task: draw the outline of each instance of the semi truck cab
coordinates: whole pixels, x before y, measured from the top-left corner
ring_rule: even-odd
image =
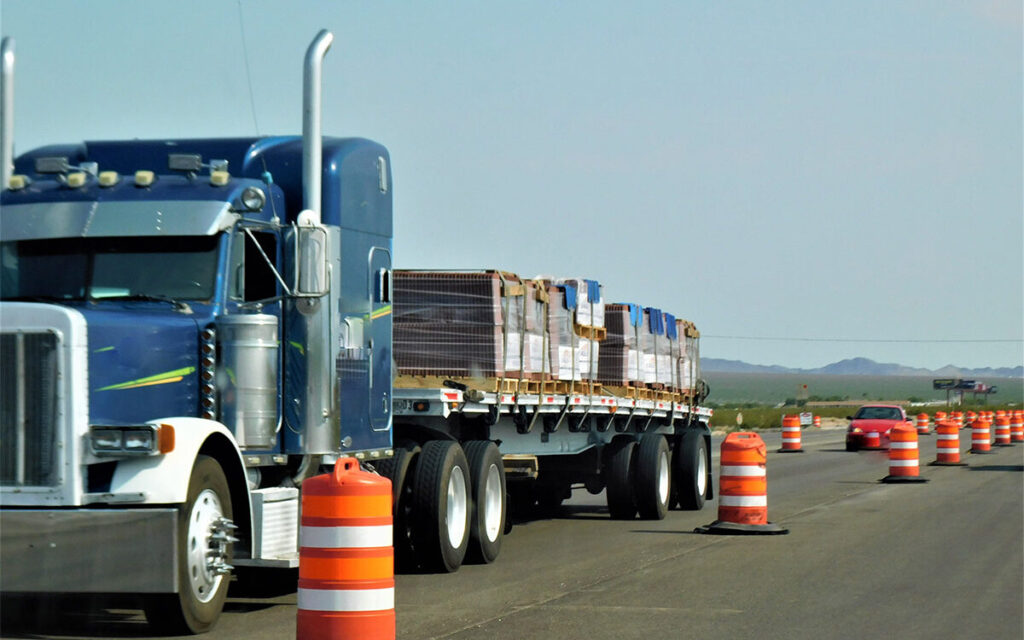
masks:
[[[0,197],[0,502],[3,518],[0,587],[5,592],[89,592],[142,594],[149,618],[169,630],[200,632],[211,627],[220,613],[232,564],[297,566],[298,489],[302,481],[342,455],[371,461],[391,456],[391,296],[392,203],[389,153],[372,140],[319,136],[319,84],[307,82],[305,135],[284,137],[105,141],[46,146],[18,156]],[[307,53],[306,74],[316,76],[331,35],[322,31]]]

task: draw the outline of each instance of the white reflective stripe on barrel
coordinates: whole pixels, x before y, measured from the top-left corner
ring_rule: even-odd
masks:
[[[953,453],[959,453],[959,449],[957,448],[943,448],[939,447],[941,448],[937,448],[937,452],[940,453],[946,454]]]
[[[767,495],[755,496],[733,496],[721,495],[719,502],[720,506],[733,507],[767,507]]]
[[[386,547],[392,546],[392,536],[393,526],[387,525],[323,527],[302,525],[300,533],[300,546],[312,548],[363,548]]]
[[[355,590],[324,590],[299,588],[297,598],[297,608],[301,610],[314,611],[348,612],[365,611],[384,611],[394,609],[394,588]]]
[[[761,466],[752,465],[748,466],[740,466],[722,465],[720,469],[720,476],[749,477],[766,477],[766,469]]]
[[[915,467],[919,466],[918,459],[912,459],[910,460],[890,460],[889,467]]]
[[[890,442],[890,449],[917,449],[918,447],[917,442]]]

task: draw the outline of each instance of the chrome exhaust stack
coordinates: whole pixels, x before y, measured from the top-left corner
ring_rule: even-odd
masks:
[[[15,49],[13,37],[4,37],[0,46],[0,57],[2,57],[2,82],[0,82],[0,123],[0,190],[8,188],[10,179],[13,172],[14,142],[14,129],[13,125],[14,107],[14,73]]]
[[[323,60],[333,41],[333,34],[327,30],[321,30],[312,42],[306,52],[303,79],[303,188],[304,192],[303,209],[313,212],[314,216],[312,222],[319,225],[321,218],[322,146],[321,123],[321,84]]]

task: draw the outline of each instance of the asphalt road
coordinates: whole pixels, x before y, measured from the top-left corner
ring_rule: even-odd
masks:
[[[778,454],[779,432],[763,434],[768,445],[769,520],[790,529],[785,536],[708,536],[692,532],[716,519],[717,503],[710,503],[700,512],[671,512],[664,521],[613,521],[608,518],[602,497],[581,491],[556,514],[517,525],[505,541],[500,558],[491,566],[465,566],[453,575],[400,575],[396,587],[398,638],[474,640],[673,638],[1005,638],[1019,640],[1024,633],[1024,446],[996,448],[990,456],[963,454],[970,467],[921,467],[929,483],[896,485],[878,483],[889,471],[885,452],[845,453],[842,430],[805,431],[804,453]],[[19,612],[4,604],[2,636],[6,638],[65,638],[154,637],[140,613],[115,604],[62,600]],[[260,592],[233,589],[225,614],[210,639],[278,639],[295,637],[295,573],[274,574],[274,584]],[[934,461],[934,435],[921,439],[921,461]],[[961,431],[961,450],[969,448],[969,431]]]

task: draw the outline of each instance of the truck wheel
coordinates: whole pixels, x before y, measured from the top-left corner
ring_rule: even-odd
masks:
[[[164,594],[147,600],[145,606],[147,621],[154,630],[174,635],[203,633],[211,629],[217,621],[222,610],[228,589],[231,531],[230,521],[233,512],[227,480],[218,462],[209,456],[198,455],[192,470],[185,503],[178,507],[178,568],[179,590],[178,594]]]
[[[412,480],[420,451],[420,446],[412,444],[409,448],[395,447],[393,458],[385,459],[376,464],[378,473],[392,481],[393,496],[394,542],[396,569],[402,571],[411,570],[415,565],[413,520],[411,516],[413,501],[413,485]]]
[[[468,461],[457,442],[438,440],[427,442],[422,448],[413,479],[413,489],[412,528],[414,532],[414,546],[419,564],[425,571],[452,572],[461,566],[468,547],[469,539],[470,511]]]
[[[699,510],[703,507],[707,493],[708,485],[708,472],[709,458],[703,435],[699,429],[687,429],[677,437],[675,454],[672,459],[672,470],[674,483],[678,488],[678,500],[681,510]]]
[[[636,452],[635,471],[637,508],[641,519],[652,520],[664,519],[668,510],[670,495],[670,461],[668,443],[663,435],[650,433],[643,436]]]
[[[610,515],[615,519],[633,519],[637,512],[633,482],[633,456],[635,449],[635,441],[626,439],[618,439],[607,445],[607,450],[604,468],[607,479],[606,497]]]
[[[505,526],[506,510],[505,498],[506,484],[501,454],[495,444],[489,441],[473,441],[466,443],[464,448],[469,467],[473,498],[471,511],[470,540],[468,555],[475,562],[485,564],[493,562],[499,555]]]

